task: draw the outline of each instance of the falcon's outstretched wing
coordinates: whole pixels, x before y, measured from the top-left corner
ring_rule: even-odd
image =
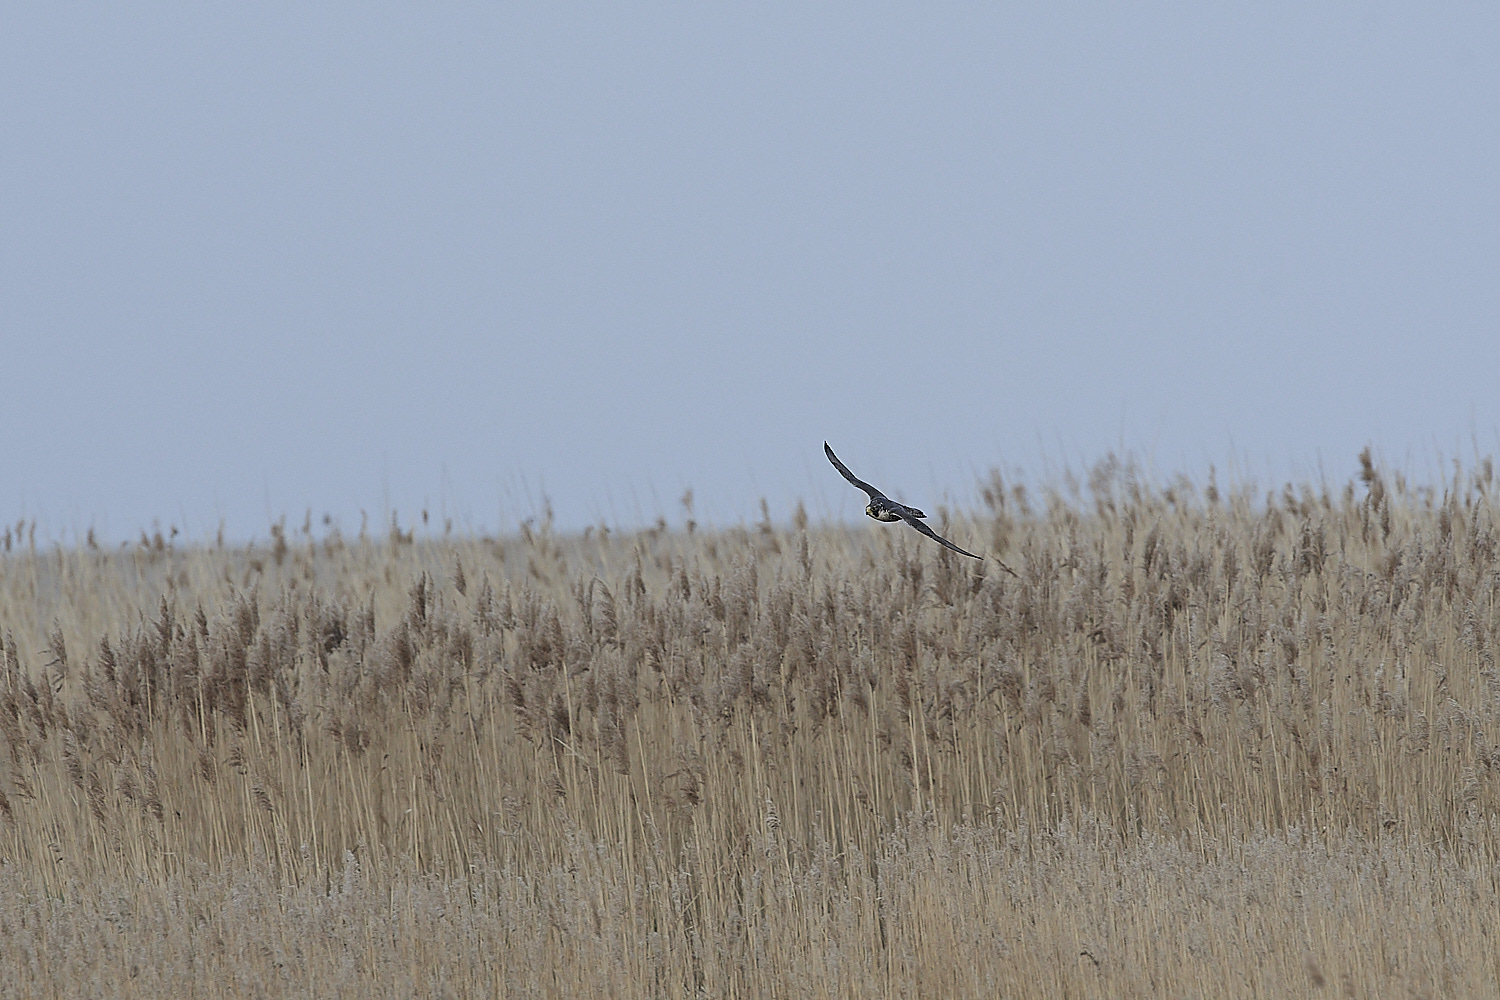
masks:
[[[869,495],[872,500],[877,498],[888,499],[879,490],[855,477],[845,465],[838,459],[826,441],[824,445],[826,455],[834,466],[849,482]]]
[[[983,557],[962,549],[946,539],[937,534],[923,522],[910,517],[902,518],[912,527],[950,549],[963,555],[978,559]]]

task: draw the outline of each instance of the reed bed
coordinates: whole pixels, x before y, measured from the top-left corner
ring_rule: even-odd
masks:
[[[513,537],[346,537],[277,525],[264,546],[182,545],[158,535],[119,549],[39,547],[20,524],[0,544],[0,945],[15,961],[0,996],[1058,996],[1479,995],[1500,993],[1497,797],[1500,787],[1500,690],[1495,669],[1497,542],[1490,463],[1421,488],[1381,472],[1367,453],[1348,484],[1259,493],[1185,481],[1157,488],[1114,459],[1035,498],[992,475],[981,511],[936,513],[941,532],[1005,561],[971,562],[898,527],[787,524],[562,535],[532,524]]]

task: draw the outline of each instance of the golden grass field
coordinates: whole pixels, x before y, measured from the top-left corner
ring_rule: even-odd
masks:
[[[939,532],[1005,561],[1019,576],[954,555],[900,525],[812,526],[799,511],[788,526],[561,535],[532,526],[514,538],[345,537],[283,528],[250,549],[149,538],[120,549],[44,547],[12,525],[0,556],[0,933],[2,997],[1421,997],[1500,996],[1500,675],[1496,675],[1497,489],[1489,462],[1422,489],[1378,470],[1367,458],[1348,485],[1258,493],[1184,481],[1159,489],[1114,461],[1031,499],[992,476],[983,511],[933,517]]]

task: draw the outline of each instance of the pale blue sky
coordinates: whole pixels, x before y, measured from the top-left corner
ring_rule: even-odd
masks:
[[[857,518],[863,501],[822,459],[825,437],[856,472],[914,503],[972,502],[976,478],[992,466],[1037,477],[1123,448],[1164,474],[1234,468],[1270,486],[1286,476],[1348,478],[1365,443],[1417,473],[1500,446],[1500,9],[1491,4],[1084,4],[543,4],[12,5],[0,36],[0,411],[5,437],[0,519],[38,518],[45,534],[70,538],[92,526],[120,541],[157,519],[195,535],[264,536],[271,517],[334,514],[347,532],[395,507],[407,523],[423,506],[473,530],[509,529],[549,497],[562,526],[682,518],[677,497],[692,486],[702,519],[754,519],[763,494],[781,519],[800,496],[814,516]]]

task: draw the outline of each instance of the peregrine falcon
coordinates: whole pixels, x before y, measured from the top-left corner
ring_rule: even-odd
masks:
[[[852,484],[866,493],[871,498],[864,511],[868,516],[880,521],[889,522],[904,520],[910,526],[948,548],[963,555],[978,559],[983,557],[962,549],[934,532],[921,519],[926,517],[924,512],[891,500],[874,487],[856,478],[836,456],[826,440],[824,446],[826,455],[837,470]]]

